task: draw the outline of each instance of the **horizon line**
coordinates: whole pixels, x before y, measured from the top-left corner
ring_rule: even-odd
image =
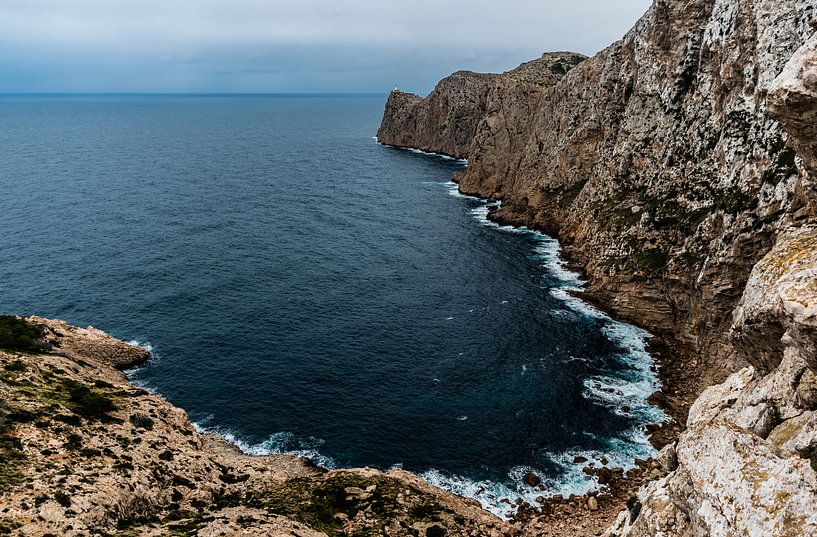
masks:
[[[311,92],[307,91],[301,92],[242,92],[220,91],[196,91],[184,92],[124,91],[26,91],[0,91],[0,96],[127,96],[251,96],[379,96],[388,95],[389,91],[383,92]]]

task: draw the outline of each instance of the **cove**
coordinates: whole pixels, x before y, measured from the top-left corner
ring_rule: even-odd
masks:
[[[557,241],[527,230],[501,228],[486,221],[486,203],[458,195],[450,179],[462,162],[377,145],[372,139],[382,111],[383,97],[243,96],[42,96],[0,98],[3,121],[0,185],[7,194],[1,202],[0,311],[34,313],[104,330],[152,346],[154,359],[129,377],[185,409],[201,428],[222,433],[250,453],[298,452],[327,467],[404,467],[447,489],[477,498],[495,513],[505,512],[500,500],[543,495],[520,479],[529,471],[537,472],[550,493],[582,492],[594,486],[571,460],[578,455],[622,466],[651,453],[642,428],[662,415],[645,401],[658,384],[643,344],[648,334],[609,318],[568,294],[582,284],[559,263]]]

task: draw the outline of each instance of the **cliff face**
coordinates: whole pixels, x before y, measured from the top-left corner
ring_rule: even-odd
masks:
[[[0,349],[0,534],[35,536],[54,535],[238,535],[319,537],[329,535],[503,535],[516,533],[473,502],[433,488],[409,472],[360,469],[326,472],[302,459],[289,456],[245,456],[221,438],[198,433],[188,421],[185,413],[159,397],[129,385],[119,369],[148,359],[146,352],[93,329],[79,329],[57,321],[33,318],[28,321],[43,331],[43,337],[53,348],[34,353]]]
[[[390,94],[380,128],[377,134],[380,143],[401,147],[410,147],[460,158],[467,158],[478,127],[485,117],[490,104],[495,104],[492,95],[505,95],[500,89],[509,83],[525,87],[525,95],[518,95],[519,103],[510,109],[518,111],[522,102],[529,111],[541,89],[552,85],[584,57],[573,53],[551,53],[501,75],[475,73],[461,70],[442,80],[426,98],[396,90]]]
[[[780,228],[814,216],[814,184],[779,123],[767,113],[766,99],[772,82],[812,31],[808,24],[815,15],[814,0],[658,0],[623,40],[560,75],[532,82],[505,74],[491,79],[481,91],[481,114],[469,151],[469,168],[460,179],[460,191],[502,201],[502,207],[491,216],[497,220],[540,228],[561,238],[568,258],[586,269],[589,279],[588,292],[615,312],[675,341],[689,355],[701,356],[708,384],[751,362],[742,345],[730,339],[731,316],[753,266],[769,251]],[[380,133],[389,133],[413,117],[423,116],[431,100],[397,93],[389,100]],[[413,138],[398,140],[395,135],[383,136],[384,142],[446,152],[438,137],[413,131]],[[411,114],[393,106],[410,98]],[[472,114],[463,131],[471,131]],[[435,89],[434,101],[445,100]],[[806,117],[801,128],[810,128]]]
[[[790,134],[788,141],[803,159],[803,170],[790,206],[798,212],[780,225],[774,246],[753,268],[740,301],[732,317],[731,334],[752,366],[733,375],[723,384],[706,389],[689,412],[686,429],[675,446],[668,447],[677,463],[675,471],[640,490],[638,511],[623,512],[608,533],[608,537],[642,537],[666,535],[770,535],[794,537],[817,534],[816,504],[817,473],[817,226],[810,207],[814,202],[810,183],[817,169],[814,157],[817,140],[814,120],[817,116],[817,36],[812,36],[792,57],[779,76],[769,85],[768,111]]]
[[[748,357],[734,355],[726,336],[734,309],[753,265],[771,248],[777,230],[789,221],[808,217],[814,213],[796,200],[808,198],[814,192],[779,124],[766,114],[765,98],[776,75],[809,34],[814,1],[698,0],[687,2],[658,0],[625,38],[572,71],[550,91],[532,119],[524,117],[516,147],[494,143],[491,134],[476,137],[468,169],[461,181],[461,191],[504,201],[494,218],[541,227],[561,237],[568,256],[585,267],[590,280],[589,291],[618,313],[662,334],[670,334],[690,352],[702,353],[708,365],[744,364]],[[490,115],[478,131],[490,130]]]
[[[462,192],[502,201],[492,219],[542,229],[560,238],[569,259],[587,269],[589,293],[619,315],[639,323],[674,343],[666,368],[685,372],[695,394],[704,387],[727,380],[704,391],[692,406],[678,442],[665,448],[659,460],[675,470],[644,488],[608,532],[608,536],[817,535],[817,521],[814,517],[817,461],[817,254],[817,36],[817,3],[813,0],[655,0],[647,13],[623,39],[572,69],[559,82],[540,88],[532,101],[526,85],[497,79],[485,94],[485,115],[475,130],[467,171],[458,178]],[[682,415],[689,402],[671,392],[663,397]]]

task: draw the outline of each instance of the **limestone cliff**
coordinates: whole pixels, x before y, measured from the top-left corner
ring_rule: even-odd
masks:
[[[731,316],[753,265],[771,248],[778,229],[790,220],[808,218],[815,213],[806,200],[814,195],[813,185],[779,123],[766,113],[766,97],[772,82],[809,34],[815,7],[813,0],[659,0],[623,39],[562,75],[532,83],[503,75],[486,81],[478,109],[482,115],[468,151],[469,169],[460,179],[460,191],[503,201],[492,218],[541,228],[561,238],[568,257],[588,272],[590,293],[616,312],[676,341],[691,355],[702,356],[709,367],[706,374],[716,381],[748,362],[728,338]],[[399,140],[400,122],[431,113],[430,103],[444,101],[438,89],[426,99],[395,93],[389,100],[380,133],[383,142],[446,152],[434,128]],[[398,110],[393,105],[410,100],[412,106]],[[461,131],[472,131],[473,114]]]
[[[534,101],[524,99],[528,86],[496,78],[485,95],[484,113],[468,151],[469,169],[457,178],[462,192],[501,201],[492,219],[539,228],[561,238],[567,257],[588,273],[588,294],[619,315],[648,328],[672,345],[663,364],[669,391],[662,397],[687,430],[661,453],[662,466],[676,469],[643,489],[607,534],[611,536],[816,535],[817,433],[813,421],[817,372],[817,185],[817,4],[814,0],[656,0],[625,38],[568,71],[558,82],[540,87]],[[684,420],[685,408],[704,387],[727,380],[701,394]]]
[[[803,174],[791,204],[800,213],[781,223],[774,246],[753,268],[740,301],[732,317],[731,338],[739,343],[751,366],[731,376],[725,383],[705,390],[691,408],[686,429],[675,446],[665,448],[675,454],[677,468],[667,476],[643,488],[638,495],[638,509],[622,513],[607,535],[613,537],[728,535],[767,535],[796,537],[817,534],[817,326],[817,226],[810,207],[814,202],[810,183],[817,169],[814,157],[817,140],[814,120],[817,115],[817,36],[812,36],[794,55],[769,88],[768,114],[779,121],[790,135],[789,142],[803,159]]]
[[[396,90],[390,94],[380,128],[377,134],[380,143],[401,147],[409,147],[460,158],[467,158],[478,128],[488,112],[488,106],[501,106],[498,100],[507,93],[500,89],[510,84],[526,88],[513,96],[516,101],[510,108],[515,111],[524,107],[532,112],[533,106],[543,88],[551,86],[585,57],[570,53],[550,53],[501,75],[483,74],[466,71],[459,71],[442,80],[426,98]]]

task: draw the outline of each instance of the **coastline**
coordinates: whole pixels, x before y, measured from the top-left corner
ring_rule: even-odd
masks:
[[[650,434],[650,438],[656,437],[653,445],[658,449],[676,440],[680,434],[691,404],[703,387],[700,383],[691,386],[689,382],[685,382],[687,377],[695,377],[695,373],[683,374],[674,364],[684,363],[687,355],[681,352],[672,353],[673,340],[669,337],[651,332],[647,327],[640,325],[637,320],[621,316],[614,312],[602,297],[595,295],[584,286],[580,288],[567,288],[566,293],[591,307],[595,308],[615,322],[631,325],[650,334],[646,340],[647,351],[653,359],[653,366],[660,379],[660,388],[649,396],[655,406],[667,414],[676,424],[664,423]],[[460,191],[457,179],[458,172],[454,172],[451,181],[458,186],[457,193],[462,197],[477,200],[487,205],[488,209],[486,218],[500,227],[509,227],[522,231],[526,230],[541,234],[556,241],[559,245],[556,253],[564,269],[577,275],[581,282],[588,282],[589,276],[584,266],[570,257],[562,246],[558,234],[533,222],[522,223],[514,219],[502,218],[497,212],[500,201],[482,197],[476,194]],[[467,159],[460,159],[445,154],[425,151],[417,148],[384,143],[373,137],[378,145],[425,155],[455,160],[467,165]],[[679,428],[672,427],[672,433],[665,430],[678,424]]]
[[[457,186],[456,195],[486,204],[486,219],[499,228],[511,227],[516,232],[530,232],[539,234],[557,242],[556,261],[564,270],[577,276],[579,285],[566,287],[563,292],[588,308],[595,309],[613,322],[631,326],[649,335],[644,340],[646,351],[651,356],[651,368],[659,378],[659,388],[647,397],[646,402],[663,412],[666,419],[644,426],[648,442],[656,451],[656,459],[661,449],[677,441],[682,431],[690,405],[700,391],[700,385],[682,382],[683,378],[695,377],[694,373],[682,373],[680,356],[671,353],[670,339],[652,333],[632,320],[619,318],[607,306],[601,298],[588,292],[583,284],[589,279],[583,266],[566,256],[558,237],[539,227],[497,217],[498,201],[458,190],[457,175],[463,172],[453,172],[452,182]],[[612,478],[608,482],[605,471],[604,484],[585,494],[565,497],[555,492],[542,491],[543,497],[532,505],[523,504],[511,518],[512,521],[525,524],[538,515],[538,531],[556,535],[574,523],[589,524],[594,532],[606,530],[621,511],[628,509],[628,503],[643,484],[666,475],[666,470],[653,458],[640,459],[633,457],[631,471],[622,472],[616,467]],[[382,146],[434,157],[456,160],[467,164],[467,160],[415,148],[383,143],[374,137],[377,143]],[[591,463],[582,470],[589,475],[598,475],[599,470],[589,460],[579,464]],[[597,510],[588,510],[588,502],[595,504]],[[543,526],[543,519],[549,520]]]
[[[99,330],[76,328],[62,321],[31,317],[16,321],[37,332],[38,348],[3,348],[0,352],[0,491],[5,507],[0,513],[0,533],[31,535],[136,535],[201,534],[284,535],[316,537],[374,532],[381,534],[473,535],[519,535],[516,530],[472,501],[437,489],[413,474],[395,468],[387,472],[366,468],[325,471],[304,458],[287,455],[249,456],[220,436],[198,433],[184,411],[157,395],[130,384],[122,370],[144,363],[150,356],[144,349],[116,339]]]
[[[644,482],[658,475],[650,473],[656,469],[652,458],[640,459],[634,456],[630,461],[630,472],[625,468],[618,469],[610,465],[612,480],[602,479],[605,483],[584,494],[573,494],[564,496],[555,491],[542,490],[536,501],[531,500],[514,506],[515,513],[507,519],[513,523],[525,524],[536,516],[549,516],[555,525],[565,520],[585,520],[588,516],[596,521],[594,526],[597,530],[606,529],[612,522],[616,514],[626,507],[626,503]],[[332,467],[320,466],[321,454],[279,450],[260,450],[241,441],[230,432],[210,429],[204,424],[192,424],[199,433],[217,436],[246,456],[283,456],[306,457],[324,470],[331,471]],[[645,427],[650,444],[657,450],[676,439],[681,430],[670,423],[655,423]],[[603,304],[580,288],[569,285],[563,290],[589,308],[598,308],[601,314],[617,323],[621,322],[606,311]],[[486,217],[499,227],[510,226],[517,232],[528,232],[540,234],[551,240],[559,241],[544,231],[525,226],[493,219],[494,213],[489,205]],[[557,261],[568,273],[574,273],[582,282],[587,280],[582,267],[565,258],[563,249],[559,246],[556,252]],[[467,164],[467,160],[437,153],[432,153],[415,148],[393,146],[381,143],[374,138],[379,145]],[[581,463],[567,461],[567,464],[598,480],[598,470],[592,461]],[[424,474],[418,474],[431,486],[455,494],[444,482],[431,480]],[[652,405],[652,398],[661,399],[660,395],[666,388],[665,379],[659,376],[661,383],[661,389],[649,395],[646,401]],[[487,204],[492,201],[457,191],[457,195]],[[594,498],[598,510],[590,511],[587,506],[589,499]],[[657,336],[651,335],[645,342],[649,350]],[[672,432],[663,435],[660,441],[653,440],[667,428]],[[658,364],[657,357],[648,351],[652,357],[651,368]],[[659,409],[666,412],[667,408],[654,404]],[[664,367],[656,367],[659,375]],[[625,323],[643,330],[634,323]]]

